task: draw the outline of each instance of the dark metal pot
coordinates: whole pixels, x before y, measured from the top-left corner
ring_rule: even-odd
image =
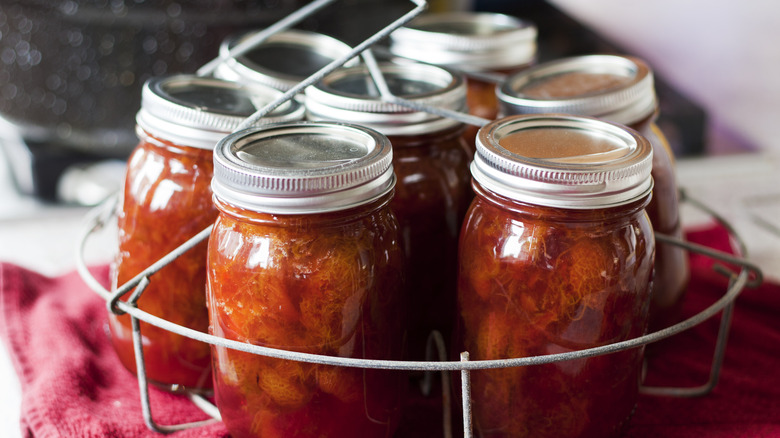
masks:
[[[219,45],[224,38],[238,31],[267,26],[305,4],[304,0],[1,0],[0,5],[0,116],[13,124],[25,139],[107,157],[123,157],[136,145],[134,117],[140,106],[141,88],[148,77],[172,73],[192,73],[217,55]]]

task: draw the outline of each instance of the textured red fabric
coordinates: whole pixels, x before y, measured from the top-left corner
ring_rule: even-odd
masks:
[[[10,264],[0,264],[0,336],[9,348],[22,384],[22,426],[30,437],[160,437],[147,429],[143,422],[136,378],[122,367],[111,347],[107,336],[105,303],[85,286],[75,272],[52,279]],[[780,285],[766,283],[756,289],[746,289],[737,300],[724,364],[719,383],[711,395],[695,398],[676,398],[643,395],[626,435],[631,438],[662,437],[677,438],[700,437],[780,437],[780,294]],[[719,321],[716,317],[660,343],[649,360],[647,385],[695,386],[707,381]],[[686,300],[685,313],[691,315],[710,305],[726,291],[726,279],[711,269],[711,259],[692,254],[692,279]],[[203,419],[204,415],[186,399],[150,388],[154,419],[163,425]],[[729,248],[728,235],[721,227],[714,227],[688,234],[689,240],[724,250]],[[226,437],[227,433],[221,423],[169,435],[175,437]],[[429,402],[422,402],[413,417],[429,423],[426,428],[436,431],[440,420]],[[107,278],[107,269],[103,267],[95,271],[96,278]],[[419,429],[411,434],[407,425],[402,436],[420,436]]]
[[[87,287],[75,272],[56,278],[49,278],[13,265],[0,264],[0,334],[8,348],[21,382],[22,391],[21,424],[24,436],[39,438],[70,437],[158,437],[163,436],[150,431],[143,422],[137,379],[121,365],[109,342],[107,331],[107,313],[105,302]],[[153,417],[158,424],[173,424],[201,420],[208,417],[186,399],[150,387],[150,395]],[[203,427],[174,433],[171,437],[227,437],[223,424],[217,423]],[[107,279],[107,268],[101,268],[95,271],[96,278]]]
[[[627,436],[634,438],[657,437],[681,438],[696,437],[780,437],[780,285],[765,281],[759,288],[744,290],[736,300],[726,353],[719,381],[713,392],[703,397],[688,398],[641,396]],[[716,316],[691,329],[659,343],[649,361],[646,385],[688,387],[704,384],[708,380],[720,318]],[[727,280],[712,269],[713,262],[710,258],[694,253],[690,257],[692,276],[685,303],[684,314],[691,316],[712,304],[726,292]],[[729,234],[721,227],[715,226],[687,233],[687,240],[725,251],[730,251]]]

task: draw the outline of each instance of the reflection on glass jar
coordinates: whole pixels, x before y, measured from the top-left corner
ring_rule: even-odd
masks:
[[[302,123],[241,131],[226,138],[215,150],[215,175],[213,187],[220,214],[208,244],[208,301],[211,333],[229,339],[286,350],[341,357],[390,360],[402,358],[404,323],[402,315],[403,261],[398,223],[389,206],[395,182],[390,144],[380,133],[350,124]],[[391,437],[398,425],[405,374],[396,371],[341,367],[271,358],[214,346],[215,398],[223,421],[233,437],[283,437],[302,436]]]
[[[653,232],[644,209],[650,199],[652,150],[647,141],[633,131],[593,119],[564,116],[513,116],[482,127],[477,140],[478,152],[472,165],[476,197],[466,217],[460,240],[458,291],[460,351],[469,351],[471,360],[515,358],[570,352],[639,337],[646,332],[654,251]],[[480,437],[617,437],[631,416],[637,400],[643,348],[611,354],[542,365],[472,371],[473,422]]]

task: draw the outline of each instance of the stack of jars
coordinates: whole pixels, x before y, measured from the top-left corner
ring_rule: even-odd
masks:
[[[155,79],[146,84],[138,120],[139,146],[130,159],[119,222],[120,251],[113,270],[115,288],[213,222],[211,238],[156,274],[137,304],[143,310],[185,326],[236,341],[299,352],[350,358],[425,361],[430,333],[441,333],[452,355],[468,350],[475,361],[570,352],[635,338],[646,333],[649,321],[668,321],[685,288],[685,256],[654,243],[654,230],[679,236],[676,189],[670,151],[653,123],[657,108],[650,69],[639,59],[614,56],[582,57],[533,66],[536,29],[528,22],[494,14],[427,15],[394,35],[387,50],[395,56],[377,65],[385,84],[376,84],[367,66],[355,63],[337,70],[247,129],[235,130],[247,116],[280,95],[281,91],[324,65],[321,55],[344,49],[337,42],[305,33],[288,32],[279,47],[262,46],[225,63],[213,79],[179,76]],[[211,392],[232,437],[393,436],[402,422],[410,375],[401,371],[340,367],[270,358],[201,343],[146,325],[141,326],[148,379],[166,388]],[[545,365],[473,371],[472,377],[474,424],[480,436],[617,436],[628,421],[636,403],[643,350],[639,349]],[[124,365],[135,371],[128,316],[110,316],[113,343]],[[257,65],[291,44],[318,56],[301,56],[292,72],[275,72],[289,63]],[[508,75],[497,86],[474,86],[459,62]],[[425,107],[465,113],[472,110],[489,121],[479,131]],[[426,62],[410,62],[420,34],[437,34]],[[381,95],[384,86],[413,106],[388,103]],[[467,55],[469,46],[484,58],[478,63]],[[471,102],[491,101],[486,110]]]

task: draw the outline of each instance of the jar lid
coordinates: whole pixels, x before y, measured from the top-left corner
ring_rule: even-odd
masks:
[[[222,137],[238,128],[245,119],[281,96],[283,92],[261,85],[245,85],[214,78],[204,78],[191,75],[173,75],[175,76],[156,77],[147,81],[143,87],[141,107],[136,118],[139,127],[155,137],[181,145],[212,150],[215,145]],[[260,124],[304,119],[304,109],[299,102],[289,101],[280,106],[256,123]]]
[[[508,198],[533,204],[573,209],[607,208],[632,202],[649,194],[652,188],[652,148],[648,141],[632,129],[593,118],[568,115],[553,114],[512,116],[489,123],[479,130],[476,142],[477,152],[470,168],[474,179],[487,189]]]
[[[346,209],[369,202],[389,192],[395,185],[390,141],[384,135],[365,127],[349,124],[322,122],[297,122],[271,125],[246,129],[227,136],[215,147],[212,189],[216,197],[232,205],[258,212],[285,214],[315,213]]]
[[[350,52],[352,48],[344,42],[329,36],[314,32],[293,29],[289,29],[272,35],[247,52],[237,57],[230,57],[229,53],[232,48],[254,35],[259,31],[231,37],[223,41],[220,47],[220,56],[227,58],[214,72],[215,77],[246,83],[261,83],[285,91],[290,89],[330,63]],[[359,61],[355,57],[345,65],[354,65]]]
[[[565,58],[540,64],[509,76],[497,91],[502,113],[506,115],[536,113],[564,113],[597,117],[623,124],[631,124],[645,118],[654,112],[657,106],[652,72],[647,64],[637,58],[613,55],[587,55],[578,57]]]
[[[479,71],[503,69],[525,65],[532,62],[536,54],[537,27],[531,22],[503,14],[484,12],[454,12],[425,14],[417,17],[409,23],[390,34],[390,50],[394,55],[433,64],[455,67],[467,71]]]
[[[308,118],[314,120],[346,121],[370,127],[386,135],[413,135],[437,132],[461,123],[453,119],[383,101],[366,66],[337,69],[321,81],[307,88],[305,103]],[[381,63],[379,68],[392,94],[422,105],[456,111],[466,112],[466,87],[463,77],[445,68],[424,64],[403,64]]]

